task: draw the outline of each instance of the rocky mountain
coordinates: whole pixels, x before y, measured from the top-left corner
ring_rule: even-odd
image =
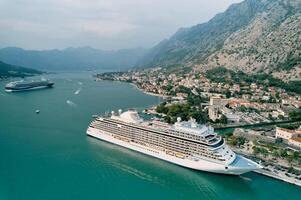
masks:
[[[35,69],[50,70],[57,70],[90,69],[114,69],[118,70],[127,69],[134,66],[138,60],[144,55],[147,50],[142,48],[131,49],[127,49],[115,51],[105,51],[92,48],[88,47],[72,48],[68,48],[63,50],[44,50],[40,51],[34,50],[26,50],[19,48],[11,47],[0,49],[0,60],[11,64],[25,66],[29,66]]]
[[[12,77],[22,77],[35,75],[43,73],[42,72],[32,69],[18,66],[14,66],[0,61],[0,80],[1,78]]]
[[[200,65],[200,67],[210,67],[223,66],[250,73],[261,73],[259,72],[271,73],[276,77],[286,80],[301,80],[301,1],[285,1],[283,0],[279,1],[275,0],[268,4],[264,11],[257,14],[248,26],[234,33],[224,41],[223,47],[215,52],[207,58],[205,63]]]
[[[225,12],[217,15],[206,23],[200,24],[190,28],[181,29],[169,39],[163,41],[152,49],[140,62],[140,66],[159,66],[163,67],[172,66],[190,66],[194,67],[198,70],[205,70],[221,66],[231,69],[244,71],[248,73],[256,73],[260,72],[271,73],[276,77],[288,80],[300,80],[301,78],[301,20],[301,0],[245,0],[243,2],[231,5]]]

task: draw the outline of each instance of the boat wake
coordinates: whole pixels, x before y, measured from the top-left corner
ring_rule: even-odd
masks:
[[[73,102],[69,100],[67,100],[66,103],[71,106],[74,107],[77,105]]]
[[[78,89],[73,93],[76,95],[78,95],[80,93],[81,89],[80,87],[79,89]]]
[[[252,179],[248,177],[240,176],[240,178],[242,178],[244,180],[248,181],[252,181]]]

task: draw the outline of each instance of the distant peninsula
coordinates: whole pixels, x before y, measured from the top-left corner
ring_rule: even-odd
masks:
[[[43,72],[29,68],[18,66],[8,64],[1,61],[0,62],[0,80],[3,79],[11,77],[21,77],[32,76],[40,74],[44,73]]]

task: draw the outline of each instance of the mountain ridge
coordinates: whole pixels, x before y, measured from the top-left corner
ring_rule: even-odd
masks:
[[[301,71],[300,67],[301,59],[301,37],[301,19],[300,15],[301,5],[301,0],[247,0],[231,5],[226,11],[217,15],[207,22],[190,27],[180,29],[172,36],[168,39],[164,40],[149,51],[139,62],[140,66],[145,67],[179,67],[186,66],[191,67],[199,71],[205,71],[209,69],[222,66],[234,70],[241,70],[250,73],[271,73],[273,76],[287,80],[301,80]]]
[[[124,49],[113,51],[108,51],[96,49],[89,47],[71,47],[61,50],[57,49],[47,50],[25,50],[21,48],[15,47],[8,47],[0,49],[0,60],[14,65],[29,66],[32,68],[40,70],[51,70],[94,69],[119,69],[124,70],[133,67],[138,59],[143,56],[147,49],[141,48],[128,49]]]
[[[262,9],[262,5],[258,4],[259,0],[249,0],[239,3],[233,4],[224,12],[218,14],[211,19],[207,22],[193,26],[189,28],[182,28],[167,40],[158,44],[154,48],[156,56],[151,59],[153,61],[146,60],[140,64],[147,66],[165,65],[166,66],[170,64],[182,64],[186,61],[195,56],[195,54],[206,53],[206,51],[211,52],[220,45],[221,45],[225,38],[225,34],[227,36],[244,26],[251,20],[257,11]],[[223,24],[226,28],[224,29],[220,28]],[[241,21],[237,21],[238,17]],[[215,41],[214,45],[211,41]],[[152,51],[151,54],[155,54]]]
[[[17,77],[22,77],[35,75],[40,74],[44,73],[43,72],[29,68],[18,66],[8,64],[4,62],[0,61],[0,78]]]

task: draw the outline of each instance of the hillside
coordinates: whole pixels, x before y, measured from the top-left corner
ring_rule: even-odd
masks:
[[[245,0],[243,2],[231,5],[225,12],[217,15],[206,23],[200,24],[190,28],[181,29],[169,39],[163,41],[153,48],[140,62],[140,66],[149,67],[159,66],[164,67],[191,66],[201,70],[205,70],[216,67],[223,66],[235,70],[241,70],[250,73],[259,72],[272,73],[275,77],[284,78],[287,80],[299,80],[301,76],[300,64],[301,40],[300,36],[301,26],[301,0]]]
[[[225,66],[225,67],[244,71],[248,73],[259,73],[263,72],[267,73],[271,73],[276,77],[286,80],[301,80],[301,6],[296,3],[298,1],[274,1],[273,3],[269,4],[265,11],[257,15],[255,19],[246,27],[228,37],[224,43],[223,47],[216,52],[209,56],[205,63],[200,65],[200,68],[207,67]]]
[[[262,11],[262,3],[258,0],[248,0],[241,3],[232,5],[223,13],[217,15],[206,23],[201,24],[188,28],[182,28],[169,39],[163,41],[153,48],[151,52],[146,56],[143,64],[147,66],[152,66],[161,65],[166,66],[187,63],[192,60],[201,61],[222,46],[225,39],[235,32],[248,25],[258,12]]]
[[[44,50],[40,51],[34,50],[25,50],[20,48],[11,47],[7,48],[0,49],[0,60],[9,63],[16,65],[25,66],[30,66],[35,69],[42,70],[57,70],[90,69],[127,69],[134,66],[138,60],[143,56],[146,50],[141,48],[120,50],[116,51],[105,51],[92,48],[88,47],[72,48],[68,48],[63,50]]]
[[[0,78],[13,77],[22,77],[35,75],[43,73],[42,72],[32,69],[18,66],[14,66],[9,64],[3,63],[5,62],[0,61]]]

